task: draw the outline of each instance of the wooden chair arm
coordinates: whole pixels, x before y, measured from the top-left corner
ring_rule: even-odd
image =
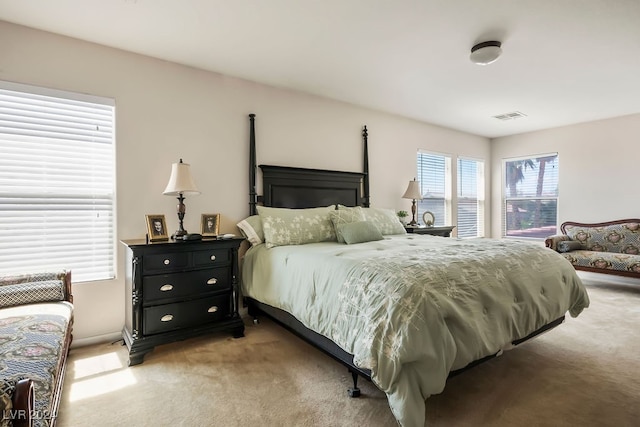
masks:
[[[33,421],[31,416],[35,408],[34,405],[35,400],[33,382],[31,379],[21,379],[16,385],[14,395],[12,400],[13,402],[13,408],[15,416],[12,421],[14,427],[33,427]]]

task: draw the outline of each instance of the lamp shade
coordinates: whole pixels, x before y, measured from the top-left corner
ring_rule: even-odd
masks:
[[[196,194],[200,194],[200,193],[193,180],[190,169],[190,165],[182,162],[180,158],[180,163],[172,163],[171,175],[168,183],[163,193],[165,195]]]
[[[420,189],[420,182],[415,180],[409,182],[407,189],[402,197],[402,198],[409,199],[413,199],[420,200],[422,199],[422,195]]]

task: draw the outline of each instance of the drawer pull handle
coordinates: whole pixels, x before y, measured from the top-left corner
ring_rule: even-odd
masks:
[[[164,265],[168,265],[170,264],[170,260],[169,259],[165,259],[164,261]]]
[[[208,285],[213,285],[217,283],[217,279],[215,278],[210,278],[207,282]]]
[[[217,306],[213,306],[208,309],[209,314],[210,313],[214,313],[218,311],[218,307]]]
[[[211,261],[215,261],[216,257],[215,255],[211,255],[210,259]]]
[[[160,320],[163,322],[168,322],[173,320],[173,315],[169,314],[162,316]]]
[[[171,291],[173,289],[173,285],[169,284],[166,284],[162,286],[161,285],[160,290],[164,292],[167,291]]]

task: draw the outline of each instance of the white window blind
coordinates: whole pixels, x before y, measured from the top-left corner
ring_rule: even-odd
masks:
[[[435,226],[441,226],[446,225],[450,206],[450,157],[442,155],[422,152],[418,152],[417,157],[417,179],[420,183],[421,191],[423,199],[417,201],[417,222],[422,223],[422,216],[425,211],[429,211],[433,213],[435,217]]]
[[[458,158],[457,171],[457,235],[459,238],[464,237],[484,237],[484,162],[471,159]]]
[[[555,234],[557,221],[558,185],[558,153],[553,153],[539,156],[505,160],[504,165],[503,211],[504,236],[536,238],[545,238],[550,235]]]
[[[108,279],[115,277],[114,258],[114,191],[115,187],[114,132],[115,109],[113,100],[4,82],[0,82],[0,273],[28,272],[55,269],[71,269],[74,282]]]

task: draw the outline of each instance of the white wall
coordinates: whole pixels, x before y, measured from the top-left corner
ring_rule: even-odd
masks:
[[[488,139],[313,96],[279,89],[10,24],[0,21],[0,79],[9,81],[114,98],[116,102],[117,239],[143,238],[145,233],[144,214],[165,214],[169,230],[177,229],[176,200],[161,194],[168,180],[171,163],[181,158],[191,166],[195,181],[203,194],[186,198],[185,229],[198,231],[201,213],[221,213],[221,232],[238,233],[234,225],[248,214],[248,113],[256,113],[258,163],[354,171],[362,171],[361,128],[366,124],[369,128],[371,187],[372,205],[407,210],[411,202],[400,198],[415,173],[417,148],[482,159],[489,163],[490,147]],[[75,312],[74,338],[76,343],[119,333],[124,322],[123,247],[118,244],[118,271],[116,280],[74,284]],[[489,231],[488,211],[485,228]]]
[[[558,225],[566,221],[589,222],[601,222],[619,219],[640,218],[640,114],[626,116],[500,138],[491,141],[491,154],[492,221],[492,237],[501,237],[502,159],[556,152],[559,157],[559,188]]]

